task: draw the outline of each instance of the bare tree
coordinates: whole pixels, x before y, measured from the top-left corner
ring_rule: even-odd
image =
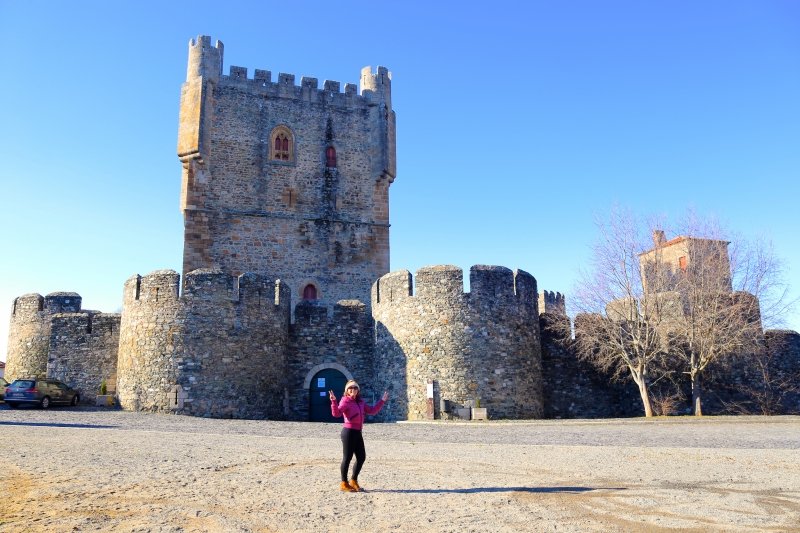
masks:
[[[627,212],[614,210],[608,219],[598,222],[599,237],[593,251],[590,269],[582,274],[574,296],[576,346],[580,357],[618,376],[628,374],[638,386],[646,417],[652,415],[650,387],[661,380],[674,380],[676,371],[687,375],[691,384],[693,413],[702,416],[702,375],[709,366],[736,355],[755,354],[763,347],[762,323],[774,325],[793,303],[786,300],[787,289],[778,260],[764,240],[725,239],[726,233],[715,222],[688,215],[677,237],[667,240],[663,223],[643,223]]]
[[[590,270],[582,272],[572,300],[574,309],[578,314],[575,320],[575,344],[579,357],[606,371],[611,371],[617,378],[628,374],[638,387],[645,415],[649,417],[653,415],[649,387],[651,383],[661,378],[665,368],[664,364],[668,351],[662,337],[662,323],[672,315],[675,302],[668,298],[645,298],[639,255],[647,246],[647,233],[631,213],[615,209],[607,220],[599,220],[597,224],[599,235],[593,250]],[[651,279],[651,288],[659,288],[663,280],[657,275]]]
[[[724,364],[725,359],[737,356],[749,355],[755,365],[759,362],[757,355],[763,348],[763,323],[776,324],[792,304],[786,300],[787,288],[784,282],[780,263],[765,240],[748,241],[742,238],[724,239],[725,233],[717,223],[690,215],[679,239],[671,256],[681,258],[676,265],[675,290],[680,295],[684,312],[670,327],[670,346],[673,354],[682,364],[692,386],[692,409],[695,415],[703,416],[701,376],[711,364]]]

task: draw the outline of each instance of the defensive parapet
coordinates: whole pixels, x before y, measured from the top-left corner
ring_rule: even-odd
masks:
[[[179,295],[180,276],[172,270],[157,271],[145,276],[134,276],[125,283],[118,374],[118,397],[123,408],[135,410],[164,411],[201,416],[248,418],[283,418],[283,401],[288,339],[290,291],[281,281],[250,273],[236,277],[217,270],[201,269],[186,275],[183,294]]]
[[[378,67],[377,73],[371,73],[371,67],[363,67],[361,81],[361,91],[356,84],[345,83],[343,89],[340,81],[325,80],[320,88],[318,78],[302,76],[298,85],[295,74],[285,73],[278,73],[277,79],[273,82],[271,70],[254,69],[253,77],[249,77],[248,68],[231,65],[227,75],[222,74],[217,78],[220,82],[234,85],[269,97],[293,99],[315,103],[323,103],[334,106],[347,107],[384,104],[391,109],[391,93],[390,74],[385,67]]]
[[[190,39],[186,82],[192,82],[199,78],[217,83],[230,84],[273,98],[288,98],[337,106],[350,107],[357,105],[383,105],[391,111],[391,72],[385,67],[379,65],[374,73],[369,65],[362,69],[360,78],[361,88],[351,83],[345,83],[341,91],[342,85],[339,81],[325,80],[321,89],[317,78],[302,76],[298,85],[295,74],[279,73],[273,82],[271,70],[255,69],[251,78],[246,67],[231,65],[227,75],[223,74],[224,45],[218,39],[213,47],[210,36],[199,35],[196,39]]]
[[[542,291],[539,295],[538,306],[538,310],[540,314],[546,313],[566,316],[565,296],[559,292],[547,291]]]
[[[37,293],[23,295],[13,300],[9,330],[7,356],[7,364],[5,374],[6,379],[10,381],[14,379],[26,377],[46,377],[50,340],[52,316],[58,313],[80,312],[82,299],[79,294],[72,292],[55,292],[43,297]]]
[[[463,293],[463,270],[453,266],[437,266],[422,268],[416,274],[416,287],[409,271],[393,272],[380,278],[372,287],[372,308],[376,326],[376,380],[379,386],[394,391],[396,399],[386,407],[388,419],[420,419],[435,417],[440,405],[463,406],[471,401],[480,403],[493,418],[536,418],[542,416],[541,358],[536,281],[530,274],[501,267],[478,265],[470,269],[470,293]],[[431,388],[439,393],[441,398],[429,398]]]

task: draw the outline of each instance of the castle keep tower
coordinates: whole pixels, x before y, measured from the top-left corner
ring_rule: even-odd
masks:
[[[304,77],[297,87],[294,75],[281,73],[274,82],[270,71],[256,70],[250,79],[246,68],[231,66],[229,75],[223,75],[223,45],[218,40],[214,46],[207,35],[190,41],[187,77],[182,88],[178,152],[183,168],[181,204],[185,226],[183,274],[199,268],[216,268],[233,275],[251,271],[279,278],[291,289],[293,304],[306,298],[330,305],[339,300],[356,298],[368,303],[371,283],[389,270],[389,187],[395,177],[395,114],[391,106],[391,74],[383,67],[362,69],[360,93],[354,84],[345,84],[343,93],[338,82],[326,80],[320,90],[317,79]]]

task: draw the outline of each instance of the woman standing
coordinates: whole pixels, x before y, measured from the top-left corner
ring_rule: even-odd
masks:
[[[353,380],[349,380],[345,386],[344,394],[338,405],[334,392],[330,389],[329,394],[331,402],[331,412],[334,417],[344,416],[344,426],[341,433],[341,438],[343,446],[343,457],[341,465],[341,480],[340,490],[348,492],[358,492],[362,490],[357,479],[366,457],[365,447],[362,435],[362,429],[364,421],[366,415],[373,415],[378,413],[389,398],[388,392],[384,392],[382,399],[372,406],[368,405],[361,397],[359,385]],[[354,454],[356,459],[351,479],[348,483],[347,476],[351,460]]]

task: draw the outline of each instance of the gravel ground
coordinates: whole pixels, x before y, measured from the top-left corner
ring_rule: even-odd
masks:
[[[1,531],[353,531],[588,531],[800,531],[800,417],[729,417],[456,423],[369,424],[364,430],[368,459],[359,480],[367,492],[355,494],[338,492],[339,425],[263,421],[221,420],[91,409],[15,410],[0,408],[0,469],[4,478],[0,523]]]

